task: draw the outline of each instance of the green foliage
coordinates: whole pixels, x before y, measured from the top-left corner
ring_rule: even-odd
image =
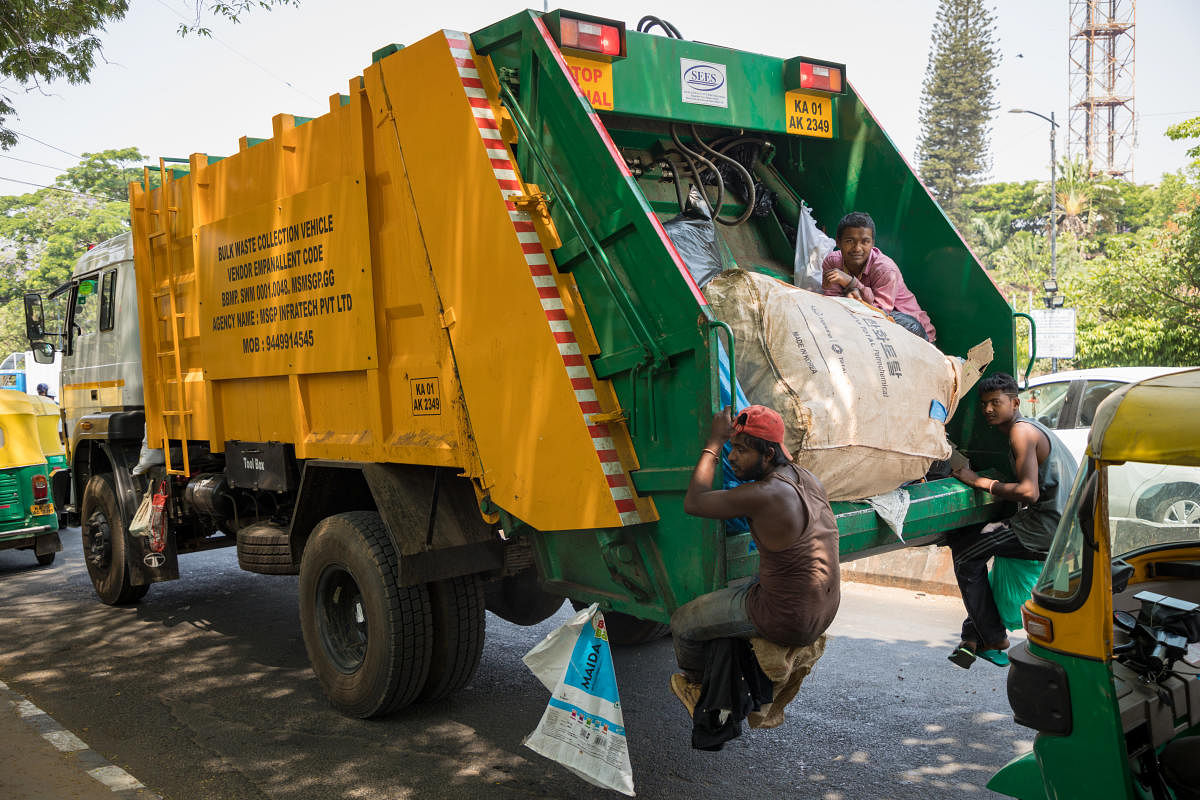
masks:
[[[916,153],[923,182],[951,215],[962,220],[959,204],[960,198],[990,166],[988,150],[989,119],[996,106],[994,99],[996,85],[993,72],[999,61],[994,17],[983,0],[939,0],[930,53],[924,80],[919,118],[921,130]]]
[[[122,20],[128,9],[128,0],[4,0],[0,5],[0,150],[9,149],[17,144],[17,134],[9,126],[9,119],[17,114],[12,99],[3,89],[9,80],[25,91],[43,90],[43,85],[62,79],[76,85],[88,82],[97,57],[102,57],[100,35],[108,24]],[[222,17],[236,23],[242,15],[256,8],[269,9],[277,5],[298,5],[299,0],[195,0],[195,23],[180,26],[181,35],[193,31],[202,35],[211,35],[211,31],[203,24],[206,17]]]
[[[27,291],[46,292],[68,280],[76,260],[91,246],[129,229],[125,181],[141,175],[127,165],[141,162],[143,156],[135,147],[84,154],[83,160],[57,179],[55,188],[42,189],[25,195],[0,197],[0,309],[0,352],[26,348],[21,297]]]
[[[1176,141],[1189,139],[1200,138],[1200,117],[1195,117],[1169,126],[1166,131],[1168,138]],[[1200,145],[1196,145],[1187,151],[1187,155],[1194,160],[1192,166],[1200,166]]]
[[[1174,216],[1164,228],[1150,228],[1110,240],[1110,256],[1095,260],[1087,273],[1068,283],[1068,290],[1076,299],[1080,314],[1077,366],[1146,365],[1180,366],[1200,364],[1200,204]]]
[[[28,89],[42,89],[42,84],[64,79],[71,84],[85,83],[100,51],[99,34],[108,22],[123,19],[128,7],[127,0],[58,0],[52,3],[41,0],[7,0],[0,4],[0,87],[9,79]],[[0,149],[8,149],[16,144],[16,134],[6,126],[6,120],[16,113],[8,94],[0,93]]]
[[[299,6],[299,0],[225,0],[195,0],[195,16],[192,22],[179,24],[178,32],[181,37],[192,33],[211,38],[211,30],[204,21],[206,16],[223,17],[233,23],[240,22],[242,15],[256,9],[269,10],[274,6]]]

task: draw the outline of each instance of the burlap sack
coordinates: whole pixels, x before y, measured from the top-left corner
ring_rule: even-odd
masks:
[[[737,377],[750,402],[770,406],[784,415],[788,446],[798,463],[812,471],[823,483],[831,500],[861,499],[893,490],[908,481],[922,478],[932,462],[950,457],[944,425],[991,357],[990,341],[972,350],[966,369],[961,358],[945,356],[933,345],[902,329],[880,312],[854,299],[825,297],[756,273],[731,269],[708,283],[704,292],[716,316],[734,330]]]

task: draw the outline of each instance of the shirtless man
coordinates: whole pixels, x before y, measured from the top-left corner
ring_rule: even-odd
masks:
[[[986,564],[994,556],[1044,561],[1076,475],[1077,465],[1064,444],[1040,422],[1020,416],[1017,383],[1012,376],[999,372],[978,383],[984,420],[1007,436],[1010,447],[1010,463],[1017,480],[1008,482],[980,476],[968,467],[959,467],[952,474],[969,486],[1020,504],[1018,512],[1004,522],[991,523],[980,530],[951,534],[950,543],[955,573],[968,615],[962,626],[961,642],[948,658],[957,665],[968,669],[977,656],[1000,665],[1007,664],[1008,639],[988,581]]]
[[[812,644],[831,624],[840,601],[837,525],[822,485],[811,473],[792,464],[784,445],[784,425],[781,416],[772,409],[757,405],[746,408],[733,420],[728,407],[714,417],[709,437],[693,473],[684,502],[684,510],[691,515],[712,519],[749,518],[751,533],[760,555],[760,574],[753,580],[700,596],[678,609],[671,620],[677,662],[683,674],[672,675],[671,688],[686,706],[693,705],[699,694],[705,663],[705,643],[710,639],[762,637],[788,647]],[[728,459],[741,485],[725,490],[712,489],[721,451],[727,439],[732,444]]]
[[[869,214],[852,211],[837,224],[836,249],[823,260],[823,293],[828,296],[848,296],[856,298],[889,314],[897,324],[932,343],[936,337],[936,332],[929,318],[905,283],[896,263],[875,246],[875,223]]]

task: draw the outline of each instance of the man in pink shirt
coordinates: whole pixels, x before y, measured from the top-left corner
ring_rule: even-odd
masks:
[[[921,309],[915,297],[905,284],[897,264],[874,246],[875,224],[867,213],[853,212],[843,217],[838,226],[836,240],[837,248],[826,257],[822,265],[824,294],[828,296],[848,296],[857,298],[885,312],[907,330],[931,342],[935,340],[936,332],[927,314]]]

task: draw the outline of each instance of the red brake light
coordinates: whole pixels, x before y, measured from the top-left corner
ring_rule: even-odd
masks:
[[[589,51],[611,56],[619,56],[621,47],[620,29],[616,26],[563,17],[560,20],[561,47]]]
[[[45,475],[34,475],[31,480],[33,496],[36,501],[42,501],[48,496],[48,481]]]
[[[838,93],[842,92],[842,71],[839,67],[804,62],[800,62],[800,88]]]

